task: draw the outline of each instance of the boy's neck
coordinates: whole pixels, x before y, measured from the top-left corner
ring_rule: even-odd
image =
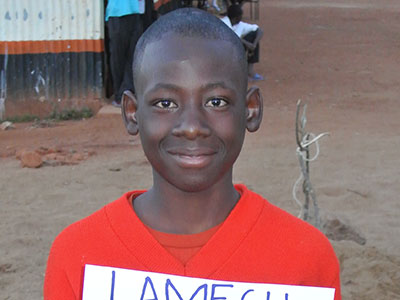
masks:
[[[178,234],[192,234],[201,232],[213,227],[223,222],[227,217],[236,204],[240,197],[240,195],[233,186],[231,171],[227,176],[208,189],[196,192],[186,192],[179,189],[166,182],[161,178],[154,174],[154,186],[146,192],[135,199],[133,204],[135,212],[142,222],[153,229],[164,232]]]

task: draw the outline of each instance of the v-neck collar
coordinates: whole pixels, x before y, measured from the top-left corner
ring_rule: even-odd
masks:
[[[258,195],[250,191],[243,185],[235,185],[235,187],[241,195],[239,201],[219,229],[194,257],[192,258],[184,265],[175,258],[165,249],[161,245],[151,234],[137,216],[129,200],[145,191],[135,191],[127,193],[119,199],[105,207],[105,212],[107,216],[111,227],[120,240],[134,257],[149,271],[195,277],[208,278],[220,268],[238,248],[249,233],[258,219],[264,206],[265,201]]]

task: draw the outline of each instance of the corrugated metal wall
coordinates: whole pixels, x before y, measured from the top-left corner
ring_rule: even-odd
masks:
[[[0,97],[5,98],[0,101],[5,102],[5,107],[15,105],[22,101],[35,111],[35,103],[49,104],[47,110],[68,106],[73,106],[75,100],[80,101],[87,99],[101,98],[103,91],[103,66],[104,12],[103,1],[95,0],[1,0],[0,11]]]

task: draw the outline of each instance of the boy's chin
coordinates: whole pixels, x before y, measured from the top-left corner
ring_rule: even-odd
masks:
[[[212,164],[204,168],[180,168],[175,165],[172,165],[164,168],[160,168],[159,172],[153,167],[153,184],[162,190],[174,189],[178,191],[189,193],[197,193],[206,192],[207,190],[220,189],[232,183],[232,169],[226,168]],[[164,172],[167,168],[168,172]]]
[[[206,180],[202,180],[196,179],[192,180],[191,179],[189,183],[186,177],[186,180],[181,181],[177,183],[178,182],[170,182],[174,187],[183,192],[190,193],[197,193],[205,191],[211,188],[214,185]]]
[[[193,174],[187,174],[180,178],[167,178],[168,183],[174,187],[174,188],[187,193],[200,193],[212,189],[219,182],[218,178],[213,178],[216,176],[205,176],[203,175],[199,176],[200,171]]]

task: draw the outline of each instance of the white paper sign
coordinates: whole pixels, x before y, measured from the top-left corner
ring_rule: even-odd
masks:
[[[257,299],[268,300],[333,300],[335,289],[328,288],[272,284],[250,283],[223,281],[180,276],[158,273],[140,271],[109,267],[90,265],[85,266],[83,293],[83,300],[201,300],[253,300]]]

